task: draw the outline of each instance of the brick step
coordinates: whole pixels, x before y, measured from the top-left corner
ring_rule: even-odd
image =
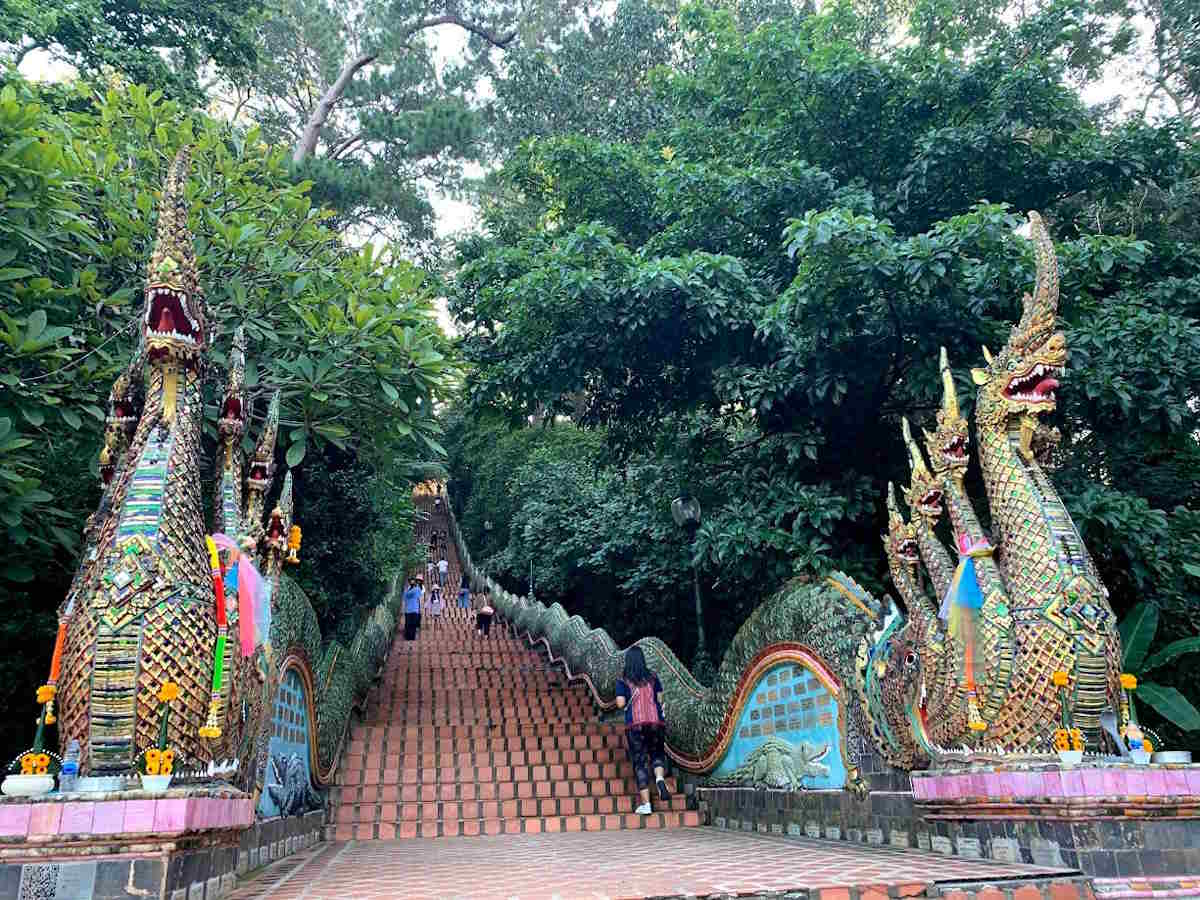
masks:
[[[557,779],[551,777],[547,766],[508,766],[489,768],[476,768],[376,769],[349,769],[339,772],[336,783],[343,786],[407,784],[442,785],[526,783],[551,785],[542,796],[560,796],[618,792],[628,785],[617,785],[618,781],[628,780],[632,784],[632,767],[627,761],[621,764],[611,763],[585,766],[582,778],[568,779],[564,776]],[[581,785],[597,785],[595,789],[584,789]]]
[[[330,807],[347,804],[453,801],[475,800],[480,801],[494,801],[536,799],[565,799],[571,795],[569,791],[548,782],[486,782],[438,783],[433,781],[426,783],[403,783],[346,785],[336,784],[331,788]],[[609,790],[576,795],[596,797],[611,795],[614,785],[618,789],[616,793],[633,795],[635,779],[626,774],[619,779],[608,782]],[[679,795],[678,785],[674,777],[668,776],[666,782],[673,795]]]
[[[529,703],[517,708],[510,703],[481,703],[477,706],[437,708],[406,706],[402,703],[368,703],[367,711],[376,710],[391,713],[390,720],[398,725],[474,725],[489,721],[534,721],[540,719],[560,721],[582,715],[590,719],[597,711],[594,703],[577,701],[568,703]]]
[[[423,677],[419,679],[386,675],[372,689],[381,694],[393,694],[402,696],[416,694],[428,697],[430,692],[438,690],[453,691],[466,691],[472,689],[481,689],[489,691],[505,691],[515,695],[527,691],[535,691],[543,689],[559,689],[571,694],[587,693],[587,689],[582,685],[569,685],[565,678],[553,673],[495,673],[495,677],[488,677],[478,674],[465,675],[458,679],[440,676]]]
[[[485,767],[533,765],[549,766],[553,776],[554,767],[564,768],[565,777],[572,778],[580,776],[571,774],[573,770],[581,771],[586,764],[619,763],[626,760],[625,750],[618,748],[611,748],[556,751],[538,748],[532,750],[468,752],[461,749],[448,753],[349,753],[344,757],[343,768],[420,769],[454,767],[462,769]]]
[[[357,725],[354,737],[380,741],[397,742],[401,737],[406,743],[437,744],[431,749],[441,749],[442,744],[456,739],[534,737],[567,738],[587,738],[597,736],[616,736],[624,738],[624,723],[593,721],[563,721],[543,723],[506,722],[500,721],[490,727],[486,724],[432,724],[423,726],[416,723],[409,725],[384,722]],[[579,744],[580,748],[589,745],[585,739]]]
[[[604,814],[631,811],[638,801],[634,793],[596,797],[568,798],[534,798],[499,801],[410,802],[406,803],[345,804],[337,807],[334,816],[335,824],[359,824],[375,822],[462,820],[476,818],[528,818]],[[655,800],[656,808],[660,811],[686,812],[686,796],[673,796],[668,804]]]
[[[380,724],[386,722],[392,725],[410,725],[420,728],[448,727],[462,729],[460,736],[465,738],[473,735],[469,729],[484,733],[501,731],[508,725],[554,726],[579,717],[594,719],[597,710],[585,707],[552,709],[536,708],[516,711],[510,708],[496,707],[490,710],[485,708],[470,716],[464,715],[446,719],[429,716],[398,716],[392,713],[388,707],[374,707],[368,706],[364,714],[365,720]]]
[[[432,837],[447,837],[531,833],[650,829],[660,828],[695,827],[701,825],[699,813],[694,811],[653,812],[647,816],[639,816],[631,812],[619,814],[557,817],[552,818],[477,819],[412,822],[402,822],[394,826],[387,823],[349,825],[345,824],[326,826],[326,839],[340,841]]]
[[[498,693],[493,696],[456,696],[447,694],[441,697],[431,696],[427,691],[413,690],[393,693],[381,691],[373,692],[369,697],[369,702],[394,708],[399,712],[410,712],[422,715],[450,715],[508,709],[519,711],[531,709],[582,709],[594,706],[589,693],[546,686],[540,686],[525,692],[505,696]]]
[[[446,739],[438,741],[427,740],[417,743],[399,738],[395,738],[379,751],[383,756],[394,751],[397,755],[436,753],[447,755],[455,752],[500,753],[527,752],[537,750],[547,752],[582,751],[621,750],[625,745],[624,735],[616,734],[581,736],[499,736],[486,742],[479,740],[468,743],[461,740]],[[365,756],[381,747],[378,741],[363,742],[358,735],[353,735],[347,752],[359,756]]]
[[[467,769],[348,770],[339,773],[335,785],[348,789],[394,786],[424,786],[424,799],[437,799],[432,790],[450,791],[443,799],[452,799],[457,796],[475,799],[492,791],[485,785],[495,785],[500,800],[512,797],[592,795],[623,790],[633,784],[632,765],[627,761],[596,767],[584,767],[589,774],[573,778],[551,778],[543,770],[548,767],[506,767]],[[471,785],[478,786],[477,791],[471,791]],[[457,793],[449,789],[457,785]]]
[[[568,685],[564,678],[524,678],[525,684],[515,685],[510,681],[494,686],[482,687],[474,683],[466,683],[460,686],[440,683],[416,685],[382,682],[371,690],[373,696],[390,697],[399,700],[419,700],[458,705],[500,700],[511,701],[546,698],[567,699],[590,697],[590,692],[581,685]]]

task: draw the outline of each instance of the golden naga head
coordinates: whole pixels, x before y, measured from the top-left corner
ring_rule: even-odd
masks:
[[[911,509],[928,520],[936,521],[942,513],[943,493],[939,481],[927,467],[922,452],[915,442],[907,418],[902,418],[902,432],[904,441],[909,454],[910,466],[910,486],[903,490],[904,498]]]
[[[904,520],[897,503],[894,484],[889,481],[887,493],[888,531],[882,538],[889,561],[909,567],[917,566],[920,559],[915,527]]]
[[[230,364],[229,380],[222,400],[218,423],[218,432],[223,442],[232,442],[239,440],[245,432],[247,415],[244,385],[246,340],[244,327],[239,326],[234,333],[233,346]]]
[[[281,396],[279,391],[275,391],[269,404],[266,419],[253,455],[247,478],[247,485],[250,490],[265,494],[270,488],[274,471],[274,456],[279,424]]]
[[[205,348],[206,337],[204,300],[200,286],[192,236],[188,224],[186,184],[190,167],[190,147],[180,149],[169,169],[160,202],[155,246],[148,266],[143,332],[147,354],[151,362],[175,362],[187,368],[196,368]]]
[[[936,415],[936,426],[933,432],[923,430],[931,467],[938,477],[949,475],[959,482],[964,478],[969,462],[969,426],[967,420],[960,413],[952,370],[949,365],[946,349],[941,347],[939,357],[939,366],[943,387],[942,404]]]
[[[1037,278],[1033,294],[1025,293],[1022,318],[1012,331],[1004,348],[994,356],[983,347],[987,367],[972,369],[973,380],[980,388],[977,401],[980,422],[997,425],[1012,416],[1032,416],[1055,410],[1058,381],[1067,361],[1067,346],[1064,334],[1054,329],[1059,295],[1059,275],[1053,245],[1039,214],[1032,211],[1029,215],[1037,263]]]

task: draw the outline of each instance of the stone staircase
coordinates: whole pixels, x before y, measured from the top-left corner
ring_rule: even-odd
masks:
[[[655,812],[648,816],[635,815],[636,785],[624,745],[623,725],[602,721],[585,686],[567,684],[565,676],[547,663],[544,654],[527,648],[499,621],[487,639],[475,635],[472,613],[458,609],[455,601],[461,569],[451,544],[447,609],[438,625],[426,613],[418,640],[406,643],[400,628],[379,684],[371,691],[363,720],[354,725],[329,801],[328,838],[336,841],[699,826],[699,813],[687,807],[674,779],[667,779],[673,794],[669,807],[655,799]],[[426,545],[430,528],[446,531],[445,515],[434,511],[432,494],[417,497],[431,517],[422,528]]]

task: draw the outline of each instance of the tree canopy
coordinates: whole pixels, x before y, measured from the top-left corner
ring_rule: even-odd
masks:
[[[68,89],[39,89],[11,77],[0,91],[0,345],[0,599],[9,613],[2,635],[6,698],[29,691],[44,662],[25,655],[45,643],[28,638],[53,633],[54,614],[74,570],[81,526],[98,502],[97,462],[109,389],[135,350],[159,192],[166,165],[184,141],[194,148],[188,200],[212,339],[205,375],[209,453],[234,329],[243,324],[248,340],[246,383],[256,416],[246,440],[250,447],[273,389],[282,391],[280,463],[299,467],[310,450],[325,461],[307,476],[314,495],[339,508],[322,515],[342,523],[322,541],[358,560],[361,583],[375,585],[375,595],[327,604],[341,610],[373,606],[389,573],[404,565],[411,534],[410,466],[442,454],[435,405],[451,386],[453,352],[432,311],[435,282],[427,273],[383,250],[351,247],[325,225],[333,214],[310,200],[307,183],[293,181],[286,150],[266,146],[255,129],[233,128],[139,86],[96,92],[84,81]],[[336,586],[337,572],[316,570],[311,585],[327,584]],[[369,529],[365,535],[345,526],[342,516]]]
[[[489,561],[514,579],[527,580],[529,560],[559,559],[549,570],[574,573],[569,591],[612,582],[662,609],[685,609],[688,553],[679,545],[660,559],[674,577],[645,583],[637,574],[670,535],[667,503],[685,489],[699,496],[707,512],[693,552],[722,613],[717,633],[727,639],[744,617],[742,597],[759,598],[792,572],[816,574],[836,564],[880,590],[887,575],[878,540],[886,481],[908,481],[898,417],[929,424],[940,395],[936,355],[946,345],[969,399],[968,370],[984,345],[1001,346],[1033,281],[1032,247],[1017,233],[1026,210],[1042,210],[1059,244],[1063,320],[1073,355],[1056,420],[1064,436],[1057,482],[1101,567],[1119,614],[1150,597],[1177,633],[1194,633],[1200,620],[1195,603],[1200,409],[1200,263],[1193,217],[1200,158],[1187,119],[1148,120],[1088,108],[1068,80],[1084,64],[1070,9],[1092,16],[1098,7],[1055,5],[1012,26],[989,21],[986,42],[964,53],[942,39],[892,50],[869,46],[848,6],[746,27],[729,11],[691,5],[678,19],[692,49],[649,74],[656,120],[644,128],[560,129],[549,119],[504,161],[482,235],[461,243],[450,308],[467,324],[461,347],[471,364],[465,420],[495,409],[511,422],[567,420],[604,435],[606,452],[537,443],[505,476],[525,497]],[[547,532],[566,507],[570,526],[592,537],[591,553]],[[629,558],[602,552],[628,528],[637,528]],[[663,638],[686,643],[691,625],[660,620]],[[476,460],[470,440],[454,438],[451,455]],[[1091,46],[1114,53],[1115,32]]]

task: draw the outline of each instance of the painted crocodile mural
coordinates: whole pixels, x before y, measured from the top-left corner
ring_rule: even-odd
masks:
[[[958,758],[987,759],[1002,755],[1050,756],[1061,709],[1051,673],[1065,670],[1075,723],[1092,736],[1099,731],[1099,715],[1111,708],[1123,722],[1129,714],[1119,685],[1120,641],[1107,594],[1077,530],[1038,459],[1052,439],[1037,417],[1053,410],[1067,357],[1066,337],[1055,326],[1059,285],[1054,247],[1039,215],[1029,214],[1037,268],[1035,288],[1023,298],[1023,315],[998,354],[984,349],[985,366],[971,370],[976,387],[975,440],[995,531],[986,533],[963,486],[971,448],[970,428],[958,411],[954,382],[944,350],[940,361],[945,397],[922,451],[905,422],[903,436],[913,473],[905,492],[914,520],[907,522],[892,490],[884,549],[905,613],[889,600],[880,603],[842,572],[815,581],[795,578],[755,610],[734,637],[711,686],[700,684],[664,642],[652,637],[637,641],[663,682],[669,716],[667,743],[669,754],[686,770],[703,773],[716,769],[743,734],[740,716],[766,690],[773,671],[786,663],[829,696],[827,716],[837,720],[847,787],[863,789],[854,746],[864,734],[889,764],[907,770]],[[608,634],[562,608],[508,593],[476,568],[455,524],[452,528],[469,577],[491,588],[498,611],[524,636],[588,684],[599,705],[612,706],[623,654]],[[764,745],[784,721],[789,741],[809,734],[806,704],[777,686],[764,703],[774,714],[751,725],[748,739]],[[946,548],[934,530],[947,511],[955,545]]]
[[[169,721],[169,743],[190,763],[236,760],[237,766],[220,766],[237,785],[295,811],[314,802],[312,790],[329,782],[354,704],[361,700],[391,643],[400,596],[393,588],[361,626],[348,646],[323,639],[311,604],[298,584],[282,571],[293,514],[290,472],[269,515],[263,515],[274,478],[274,456],[280,413],[278,392],[270,400],[249,466],[240,448],[252,420],[252,404],[245,388],[245,335],[238,329],[217,419],[218,449],[212,492],[213,528],[206,528],[201,435],[205,415],[201,391],[212,338],[188,220],[186,193],[191,153],[184,147],[169,166],[159,210],[155,245],[148,271],[138,351],[113,386],[100,461],[103,499],[84,530],[84,553],[59,613],[61,668],[55,687],[60,746],[79,740],[83,774],[125,773],[158,736],[158,691],[166,681],[180,687]],[[230,637],[219,655],[216,595],[206,534],[224,533],[266,579],[270,622],[249,653],[241,651],[236,636],[242,614],[236,587],[227,583],[225,610]],[[277,747],[289,747],[280,780],[269,764]],[[215,689],[215,654],[220,656],[224,675],[219,694]],[[264,799],[260,812],[279,815],[278,804]]]
[[[821,762],[830,752],[829,744],[819,748],[804,742],[795,745],[777,737],[770,737],[752,751],[746,761],[727,774],[708,778],[707,783],[714,786],[733,786],[783,790],[799,790],[807,786],[805,781],[825,777],[830,774],[830,767]]]

